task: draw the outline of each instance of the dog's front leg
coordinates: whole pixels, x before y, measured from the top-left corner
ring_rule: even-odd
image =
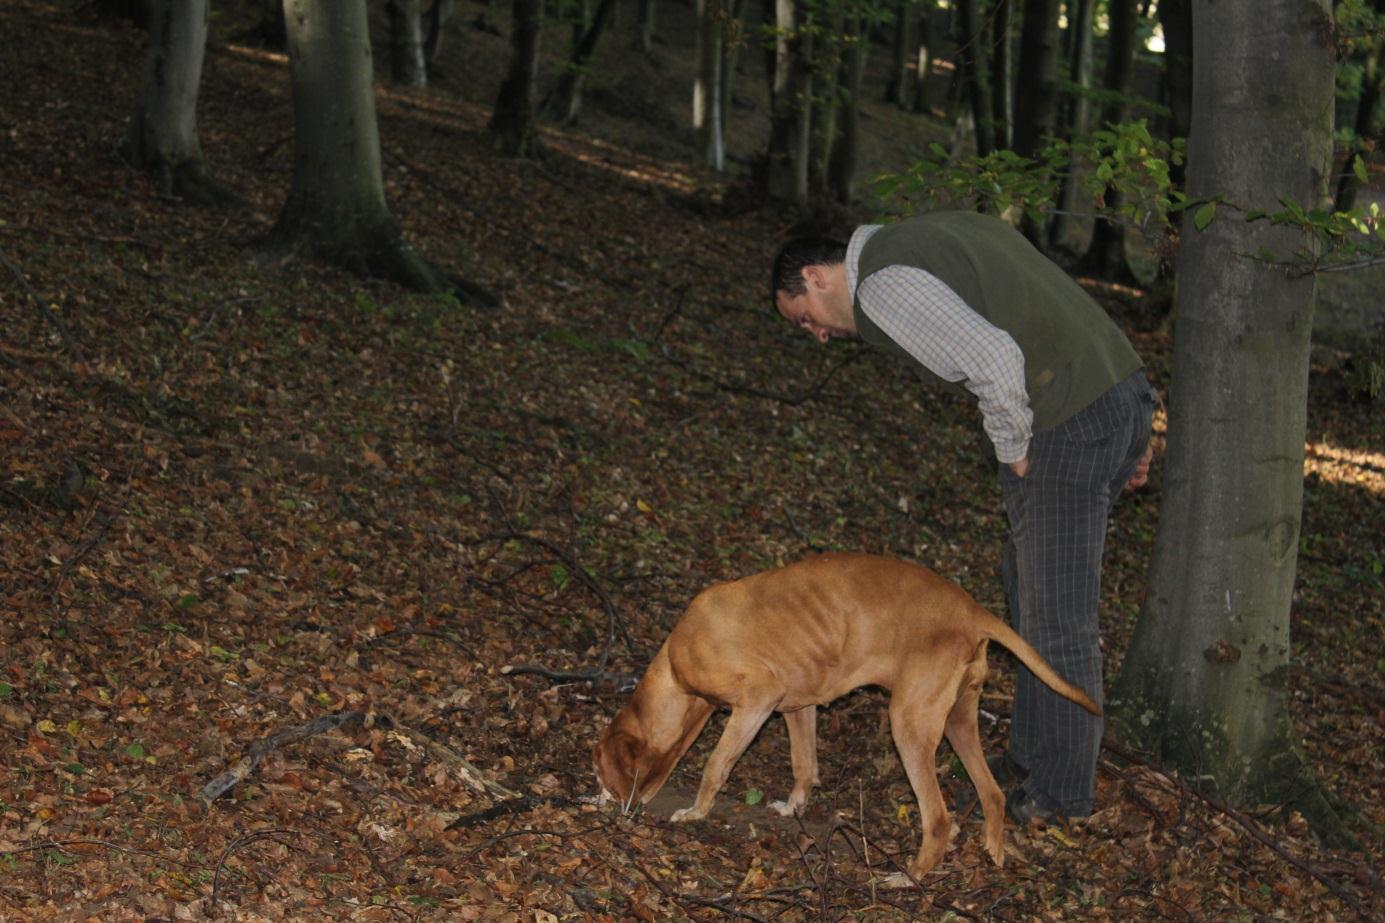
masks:
[[[783,817],[800,813],[805,805],[812,788],[820,782],[816,749],[816,705],[811,705],[784,714],[790,744],[794,786],[787,800],[773,802],[768,806]]]
[[[708,758],[694,804],[690,807],[675,811],[671,817],[674,822],[702,819],[708,814],[717,795],[725,783],[733,766],[749,744],[761,726],[774,709],[774,703],[763,706],[733,708],[722,735],[713,751]]]

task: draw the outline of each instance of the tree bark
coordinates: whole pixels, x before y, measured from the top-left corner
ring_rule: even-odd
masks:
[[[836,201],[847,205],[853,200],[859,147],[859,107],[868,50],[868,37],[859,18],[853,18],[844,32],[848,39],[841,66],[842,97],[839,129],[833,144],[828,173],[829,190]]]
[[[917,47],[916,80],[913,107],[915,113],[923,114],[931,111],[929,96],[931,71],[934,53],[935,30],[933,19],[936,9],[935,0],[925,0],[919,21]]]
[[[385,202],[365,0],[285,0],[294,120],[294,163],[291,189],[277,223],[268,236],[267,250],[278,257],[311,254],[366,275],[387,278],[417,290],[452,291],[476,303],[494,303],[493,297],[468,282],[449,275],[417,254],[404,240]]]
[[[653,52],[657,10],[657,0],[638,0],[638,42],[640,49],[646,53]]]
[[[535,97],[543,16],[543,0],[513,0],[511,52],[507,74],[501,85],[487,129],[493,148],[503,155],[514,157],[528,157],[541,150],[535,133],[536,125]]]
[[[145,56],[141,89],[123,146],[124,156],[135,167],[150,173],[162,194],[178,196],[195,205],[223,206],[240,200],[212,177],[200,147],[196,110],[207,32],[209,0],[155,0],[150,4],[149,45]]]
[[[1076,92],[1067,98],[1060,107],[1060,121],[1058,129],[1066,139],[1073,140],[1086,134],[1089,120],[1089,103],[1085,92],[1091,84],[1092,37],[1093,13],[1096,0],[1070,0],[1068,6],[1067,45],[1069,60],[1069,79],[1077,88]],[[1076,207],[1078,184],[1073,173],[1074,163],[1070,161],[1068,173],[1061,180],[1056,211],[1048,225],[1048,241],[1050,248],[1067,249],[1070,237],[1075,233],[1075,222],[1071,216]]]
[[[1020,40],[1015,99],[1015,121],[1013,131],[1013,150],[1022,156],[1033,157],[1042,149],[1045,137],[1053,133],[1056,119],[1058,50],[1059,44],[1058,0],[1025,0]]]
[[[1353,126],[1354,135],[1347,149],[1343,170],[1334,195],[1334,209],[1345,211],[1353,209],[1360,184],[1353,170],[1355,156],[1366,155],[1385,133],[1385,127],[1380,116],[1380,100],[1385,87],[1385,36],[1378,33],[1368,47],[1363,61],[1358,104]],[[1385,17],[1385,0],[1374,0],[1374,9],[1378,17]]]
[[[545,99],[541,108],[563,124],[570,125],[576,122],[580,114],[582,99],[582,88],[588,63],[594,54],[599,40],[614,10],[616,0],[600,0],[594,15],[576,43],[569,61],[557,84]]]
[[[1169,110],[1165,133],[1166,139],[1187,138],[1190,130],[1192,114],[1193,42],[1191,0],[1160,0],[1157,10],[1165,41],[1163,82],[1165,91],[1165,100]],[[1174,189],[1183,189],[1185,164],[1175,164],[1170,166],[1170,179]]]
[[[1128,116],[1129,107],[1126,100],[1130,91],[1133,74],[1136,37],[1137,0],[1109,0],[1110,27],[1104,75],[1104,89],[1110,94],[1101,111],[1101,122],[1105,126],[1122,123]],[[1125,226],[1119,221],[1098,216],[1095,222],[1091,242],[1082,263],[1085,270],[1099,278],[1132,285],[1137,281],[1129,267],[1125,252]],[[1107,209],[1114,210],[1120,206],[1122,197],[1118,189],[1113,185],[1107,188],[1104,199]]]
[[[1301,516],[1313,277],[1255,257],[1264,250],[1286,259],[1316,246],[1305,231],[1222,212],[1200,232],[1190,211],[1184,225],[1169,420],[1167,467],[1149,589],[1107,712],[1126,740],[1177,766],[1195,783],[1234,803],[1288,802],[1322,824],[1333,817],[1311,777],[1285,705],[1292,601]],[[1194,99],[1188,175],[1191,196],[1222,196],[1241,207],[1279,211],[1281,196],[1312,209],[1326,203],[1332,144],[1334,55],[1329,0],[1194,0]]]
[[[884,96],[885,101],[903,108],[908,105],[909,67],[912,62],[913,51],[910,9],[912,5],[911,0],[897,0],[894,11],[894,28],[892,32],[892,65]]]
[[[435,66],[442,48],[447,29],[454,15],[454,0],[433,0],[426,16],[426,32],[424,40],[424,57],[427,69],[432,70]]]
[[[957,55],[967,89],[974,126],[976,153],[982,157],[996,150],[993,116],[993,104],[989,63],[986,53],[986,31],[978,7],[977,0],[958,0],[957,13],[959,18],[961,46]]]
[[[386,6],[389,18],[391,34],[391,75],[394,82],[405,86],[423,87],[427,85],[424,26],[420,0],[389,0]]]
[[[774,0],[776,23],[776,50],[769,145],[767,155],[765,193],[771,199],[793,203],[805,211],[808,206],[808,171],[812,82],[811,58],[812,40],[811,31],[802,27],[806,13],[801,0]]]
[[[697,0],[698,21],[697,46],[698,69],[694,80],[693,97],[693,127],[697,135],[704,164],[719,172],[723,169],[725,152],[722,117],[723,62],[724,11],[721,0]]]
[[[991,44],[992,100],[992,117],[994,124],[995,143],[998,148],[1011,149],[1013,140],[1013,76],[1011,35],[1013,0],[996,0],[992,16]]]

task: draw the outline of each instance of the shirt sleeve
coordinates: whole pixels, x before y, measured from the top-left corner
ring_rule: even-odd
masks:
[[[994,445],[998,461],[1006,464],[1025,459],[1032,434],[1032,418],[1024,376],[1024,355],[1012,337],[986,320],[940,279],[919,268],[893,265],[871,274],[860,283],[857,293],[864,313],[919,363],[946,381],[961,382],[977,399],[983,418],[983,427]]]

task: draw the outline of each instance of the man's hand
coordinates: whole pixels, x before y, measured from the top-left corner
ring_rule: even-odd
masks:
[[[1125,490],[1135,490],[1147,483],[1153,452],[1152,442],[1147,447],[1134,471],[1125,486]]]
[[[1020,478],[1024,478],[1029,468],[1029,462],[1027,456],[1015,462],[1009,463],[1011,470]]]

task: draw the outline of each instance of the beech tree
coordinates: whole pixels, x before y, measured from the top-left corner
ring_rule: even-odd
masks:
[[[989,63],[985,50],[986,36],[985,22],[978,7],[978,0],[958,0],[957,9],[959,36],[958,61],[962,79],[966,87],[974,126],[976,152],[980,157],[992,153],[996,148],[993,114],[994,110]]]
[[[765,193],[772,199],[794,203],[803,209],[808,205],[810,118],[813,77],[810,63],[813,47],[812,29],[808,27],[806,7],[802,0],[774,0],[775,20],[775,52],[771,99],[771,121],[765,172]]]
[[[121,152],[132,165],[151,174],[160,191],[200,205],[224,205],[237,201],[237,197],[212,177],[199,142],[196,111],[207,33],[209,0],[152,0],[148,7],[149,44],[144,61],[142,86]]]
[[[1125,121],[1130,114],[1128,100],[1132,82],[1136,47],[1136,24],[1138,12],[1136,0],[1108,0],[1109,27],[1103,85],[1107,95],[1100,117],[1103,125],[1112,125]],[[1130,284],[1136,283],[1125,256],[1125,226],[1121,222],[1098,216],[1095,223],[1092,239],[1082,264],[1084,270],[1100,278]],[[1111,209],[1119,209],[1121,193],[1118,187],[1110,185],[1105,194],[1105,205]]]
[[[698,69],[694,79],[692,124],[698,138],[704,164],[719,172],[724,168],[725,154],[724,117],[725,109],[723,105],[725,56],[723,52],[725,11],[721,0],[697,0],[698,29],[697,34],[697,49]]]
[[[1068,78],[1075,90],[1061,100],[1058,125],[1059,135],[1070,141],[1086,133],[1088,126],[1088,102],[1087,91],[1091,84],[1092,22],[1095,0],[1071,0],[1067,5],[1067,24],[1065,36],[1065,46],[1068,58]],[[1062,177],[1054,211],[1048,224],[1048,244],[1050,248],[1065,248],[1074,228],[1072,214],[1078,201],[1078,185],[1073,174],[1076,157],[1069,159],[1069,169]]]
[[[420,290],[451,291],[475,303],[494,303],[493,297],[476,286],[447,273],[424,259],[404,240],[385,202],[365,0],[285,0],[294,121],[294,162],[291,188],[277,223],[268,236],[267,249],[273,255],[310,254]]]
[[[571,56],[558,81],[541,106],[542,110],[562,124],[574,124],[580,115],[583,86],[588,63],[595,53],[599,40],[615,10],[616,0],[600,0],[594,14],[576,39]]]
[[[533,154],[539,147],[535,133],[536,117],[534,100],[539,60],[539,50],[543,19],[543,0],[512,0],[511,53],[507,74],[500,88],[487,130],[494,148],[507,156],[525,157]]]
[[[1025,0],[1024,4],[1017,69],[1017,81],[1014,104],[1013,150],[1020,155],[1032,158],[1038,156],[1046,137],[1054,132],[1058,95],[1057,76],[1059,35],[1058,0]]]
[[[1187,217],[1182,236],[1166,463],[1160,518],[1147,593],[1131,644],[1109,700],[1109,713],[1125,740],[1180,768],[1191,781],[1234,803],[1288,803],[1323,823],[1332,815],[1310,773],[1285,704],[1292,604],[1303,492],[1303,465],[1314,279],[1298,262],[1315,252],[1317,238],[1298,223],[1251,220],[1231,207],[1279,212],[1282,198],[1310,210],[1326,203],[1332,150],[1334,73],[1330,0],[1193,0],[1193,106],[1187,173],[1189,195],[1206,203]]]
[[[425,35],[424,22],[420,0],[389,0],[386,7],[389,18],[391,38],[391,75],[394,82],[408,86],[422,87],[427,85],[427,70],[425,58]]]
[[[1348,210],[1354,207],[1360,183],[1353,168],[1356,156],[1367,156],[1385,132],[1385,122],[1381,116],[1381,102],[1385,89],[1385,0],[1372,0],[1371,7],[1374,17],[1370,22],[1373,30],[1361,44],[1360,57],[1360,77],[1352,140],[1346,151],[1345,164],[1335,192],[1335,209]]]

